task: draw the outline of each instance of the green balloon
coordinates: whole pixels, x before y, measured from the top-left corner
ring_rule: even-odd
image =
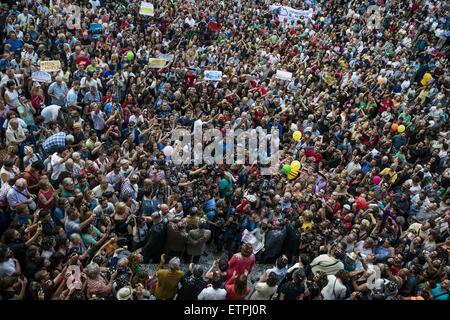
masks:
[[[275,35],[272,35],[270,39],[271,39],[272,43],[276,43],[278,39],[279,38]]]
[[[126,55],[128,60],[131,61],[134,59],[134,53],[132,51],[128,51]]]
[[[94,73],[95,71],[95,67],[91,65],[89,65],[86,70],[88,73]]]
[[[292,169],[291,165],[287,164],[285,164],[282,169],[284,173],[284,174],[288,175],[291,171]]]

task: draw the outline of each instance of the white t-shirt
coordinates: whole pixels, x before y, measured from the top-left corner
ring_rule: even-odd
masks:
[[[185,20],[186,25],[187,24],[191,27],[193,27],[195,25],[195,21],[192,17],[191,19],[187,18]]]
[[[64,171],[65,171],[65,165],[60,163],[60,162],[63,158],[60,157],[56,151],[51,157],[51,164],[52,170],[51,179],[56,180],[58,179],[60,174]]]
[[[225,300],[226,296],[226,290],[224,289],[218,288],[220,289],[214,289],[213,287],[210,287],[203,289],[198,296],[198,300]]]
[[[56,105],[49,105],[42,110],[41,114],[44,118],[45,119],[44,122],[46,124],[50,122],[51,121],[56,121],[58,116],[59,111],[61,107],[62,106]]]
[[[328,282],[327,286],[324,287],[321,292],[324,300],[342,300],[345,298],[347,289],[341,282],[339,279],[338,279],[333,275],[329,275],[328,278]]]
[[[6,90],[5,93],[6,98],[7,96],[7,103],[10,108],[16,109],[19,105],[20,104],[18,91],[17,90],[13,90],[12,93],[10,90]]]
[[[95,198],[99,198],[103,196],[101,195],[106,192],[113,192],[115,191],[112,185],[108,184],[108,186],[106,190],[103,190],[100,185],[97,186],[92,189],[93,194]]]

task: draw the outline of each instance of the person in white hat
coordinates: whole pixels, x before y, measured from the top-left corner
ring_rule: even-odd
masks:
[[[133,290],[129,285],[118,290],[116,296],[117,300],[133,300]]]

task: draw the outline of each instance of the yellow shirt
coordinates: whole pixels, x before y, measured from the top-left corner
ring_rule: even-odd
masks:
[[[173,298],[177,292],[178,284],[183,277],[184,276],[184,272],[180,270],[175,271],[168,269],[162,269],[163,264],[161,262],[157,268],[156,275],[157,279],[158,279],[154,294],[157,299],[165,300]]]
[[[304,222],[301,227],[302,231],[311,230],[313,228],[314,224],[314,222],[312,221],[308,222]]]
[[[385,175],[389,175],[391,183],[395,183],[395,182],[397,178],[397,173],[389,168],[384,168],[380,173],[380,175],[384,176]]]

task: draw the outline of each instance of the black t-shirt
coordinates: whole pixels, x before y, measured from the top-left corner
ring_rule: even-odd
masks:
[[[177,300],[197,300],[197,298],[200,293],[206,286],[206,281],[205,281],[201,278],[196,278],[192,276],[190,271],[189,270],[181,282],[181,287],[178,292]]]
[[[303,283],[296,283],[292,281],[290,281],[282,285],[281,291],[284,295],[284,300],[297,300],[298,296],[299,296],[304,293],[305,289]]]

